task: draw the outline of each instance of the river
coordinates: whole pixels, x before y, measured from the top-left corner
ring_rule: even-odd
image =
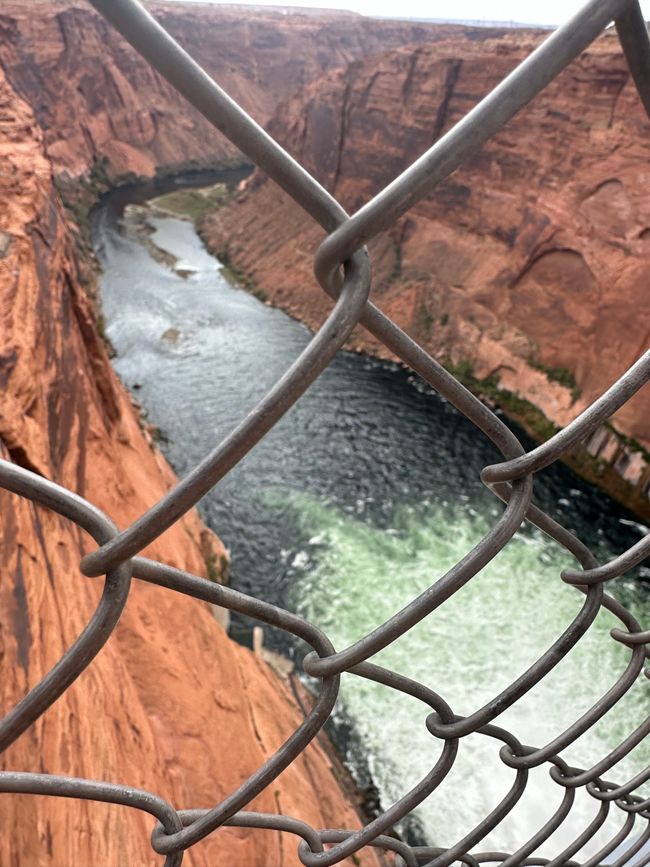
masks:
[[[341,351],[331,366],[282,421],[200,504],[204,518],[230,548],[232,587],[299,611],[325,630],[341,649],[390,616],[431,583],[473,546],[502,509],[479,482],[480,468],[499,459],[493,448],[451,406],[400,367]],[[173,218],[149,218],[152,241],[177,259],[174,268],[156,261],[139,236],[119,219],[126,201],[143,201],[153,190],[141,187],[110,198],[93,214],[93,238],[103,269],[101,288],[107,334],[116,350],[115,368],[160,432],[163,451],[181,477],[227,434],[306,345],[311,336],[305,327],[229,283],[188,222]],[[558,579],[571,557],[536,531],[524,527],[492,564],[430,617],[377,657],[378,661],[435,688],[459,714],[473,711],[517,676],[561,633],[580,608],[583,597]],[[414,700],[345,674],[337,717],[340,744],[362,784],[369,773],[385,806],[410,788],[434,763],[439,750],[424,726],[425,713]],[[528,696],[498,719],[526,744],[543,745],[607,691],[627,662],[628,651],[607,636],[615,621],[605,611],[572,653]],[[512,783],[513,773],[500,763],[494,742],[475,735],[463,741],[454,770],[402,830],[409,837],[449,846],[496,804]],[[538,475],[537,502],[585,541],[601,561],[621,552],[647,531],[633,516],[559,464]],[[512,851],[557,809],[559,792],[544,767],[533,772],[527,792],[506,821],[477,848]],[[648,708],[647,680],[640,682],[608,716],[562,755],[571,763],[588,768],[640,722]],[[646,626],[650,621],[649,569],[641,567],[610,588]],[[594,817],[597,804],[579,790],[570,823],[541,848],[541,854],[554,854]],[[607,777],[623,781],[650,763],[650,745],[641,745]],[[305,651],[271,632],[265,643],[298,660]],[[589,852],[619,828],[622,814],[614,810]],[[247,642],[251,624],[234,618],[231,632]]]

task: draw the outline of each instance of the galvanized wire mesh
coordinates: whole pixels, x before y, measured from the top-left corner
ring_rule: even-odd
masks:
[[[105,801],[145,810],[158,820],[150,842],[169,867],[180,865],[184,851],[223,825],[288,831],[301,839],[297,851],[305,867],[328,867],[368,845],[394,852],[409,866],[444,867],[458,860],[472,867],[480,862],[596,866],[613,857],[616,867],[635,862],[640,867],[650,861],[643,851],[650,838],[650,801],[635,793],[650,777],[650,767],[642,769],[631,779],[614,783],[606,778],[650,731],[650,716],[590,769],[569,767],[561,753],[607,714],[630,689],[643,669],[650,635],[620,603],[604,592],[604,584],[642,561],[650,552],[650,534],[612,562],[601,565],[578,539],[533,504],[534,475],[584,439],[634,395],[650,378],[650,351],[646,353],[590,407],[563,430],[529,453],[497,417],[370,302],[370,268],[364,245],[400,217],[479,148],[614,21],[642,102],[650,114],[650,42],[637,0],[593,0],[530,55],[515,71],[409,168],[351,218],[331,196],[208,77],[135,0],[89,0],[141,54],[209,120],[295,200],[328,234],[315,257],[315,273],[323,289],[336,300],[331,313],[303,352],[246,418],[169,493],[121,534],[108,517],[78,495],[10,463],[0,460],[0,486],[71,519],[95,539],[99,548],[84,558],[80,567],[87,576],[106,576],[100,605],[79,638],[42,681],[0,722],[0,751],[6,748],[57,700],[108,640],[126,603],[132,577],[222,606],[293,634],[312,648],[302,665],[321,685],[312,709],[283,745],[229,796],[209,810],[178,809],[151,793],[120,784],[33,773],[0,772],[0,791]],[[357,323],[362,324],[458,409],[502,452],[503,462],[484,468],[481,478],[506,505],[501,517],[463,559],[398,613],[352,645],[337,652],[325,634],[303,618],[263,601],[137,555],[180,518],[256,445],[328,365]],[[467,716],[459,716],[433,688],[371,663],[371,658],[426,617],[474,577],[502,550],[525,519],[561,544],[582,568],[562,571],[561,578],[586,597],[578,615],[545,653],[499,694]],[[326,723],[334,706],[344,671],[421,700],[424,706],[423,723],[442,748],[434,766],[405,796],[360,830],[314,829],[296,817],[248,812],[244,808],[300,754]],[[603,607],[621,621],[610,637],[630,649],[628,666],[612,688],[576,721],[542,747],[525,745],[494,721],[550,673],[580,640]],[[502,762],[515,772],[511,790],[479,824],[448,849],[411,847],[389,835],[395,825],[435,792],[453,766],[462,739],[474,733],[496,740]],[[526,788],[530,770],[547,764],[562,796],[555,814],[513,853],[475,851],[477,846],[511,811]],[[572,823],[571,808],[579,787],[599,803],[594,819],[585,828],[572,826],[576,838],[551,860],[534,854],[563,822]],[[603,825],[612,806],[621,812],[621,828],[594,854],[581,862],[571,860]],[[625,855],[617,854],[627,839]]]

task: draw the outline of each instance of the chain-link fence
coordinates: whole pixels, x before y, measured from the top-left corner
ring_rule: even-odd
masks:
[[[479,863],[573,865],[643,865],[650,862],[650,802],[634,792],[650,778],[650,767],[642,769],[631,779],[609,782],[610,773],[650,733],[650,717],[588,769],[569,766],[561,754],[618,703],[642,673],[650,635],[620,603],[604,592],[604,584],[640,563],[650,552],[650,534],[608,564],[599,564],[585,545],[533,504],[534,476],[586,437],[630,399],[650,378],[650,352],[646,352],[616,383],[566,428],[529,453],[497,417],[370,302],[370,266],[364,245],[388,227],[475,152],[614,21],[641,100],[650,114],[650,42],[637,0],[593,0],[542,44],[490,94],[421,157],[352,217],[212,80],[134,0],[91,0],[92,5],[195,107],[297,202],[328,234],[315,257],[315,273],[322,288],[336,300],[330,315],[305,349],[247,417],[173,489],[121,534],[110,519],[83,498],[18,466],[0,460],[0,486],[67,517],[91,535],[100,547],[81,561],[86,576],[105,576],[102,600],[82,634],[48,674],[0,723],[0,751],[6,748],[58,699],[109,639],[128,598],[131,577],[222,606],[293,634],[313,649],[303,660],[304,670],[320,683],[313,707],[284,744],[235,791],[209,810],[177,809],[154,794],[121,784],[34,773],[0,772],[0,790],[111,802],[147,811],[158,820],[150,842],[169,867],[180,865],[184,851],[223,825],[286,831],[299,836],[298,854],[305,867],[328,867],[369,845],[397,853],[407,867],[444,867],[458,860],[471,867]],[[484,468],[481,479],[506,504],[503,513],[477,545],[449,571],[395,615],[349,647],[337,651],[324,633],[301,617],[256,598],[137,555],[182,516],[254,447],[322,372],[359,322],[469,419],[502,452],[503,462]],[[433,688],[371,663],[370,658],[416,625],[472,579],[504,548],[524,520],[539,527],[577,560],[582,569],[566,569],[559,577],[585,596],[583,606],[571,624],[527,670],[491,700],[467,716],[459,716]],[[360,830],[314,829],[296,817],[246,811],[246,806],[301,754],[327,722],[338,696],[340,674],[345,672],[373,681],[423,702],[423,724],[441,747],[438,761],[409,792]],[[581,639],[603,607],[621,622],[610,637],[629,648],[629,662],[615,684],[572,724],[543,746],[527,746],[493,721],[547,676]],[[475,733],[497,741],[501,761],[515,772],[512,786],[502,801],[469,832],[447,849],[410,846],[393,836],[393,827],[426,799],[431,798],[452,769],[462,739]],[[526,789],[530,770],[546,764],[562,796],[554,815],[513,853],[475,851],[483,839],[510,813]],[[604,824],[613,806],[620,811],[620,827],[600,850],[581,862],[572,860]],[[570,824],[575,838],[551,860],[534,854],[562,823]],[[599,803],[588,827],[576,827],[571,810],[578,787]],[[508,613],[496,610],[491,629]]]

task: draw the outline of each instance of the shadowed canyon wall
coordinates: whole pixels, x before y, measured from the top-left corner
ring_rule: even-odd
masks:
[[[371,246],[375,303],[439,359],[536,406],[557,426],[565,426],[647,349],[650,343],[650,203],[646,194],[650,161],[649,127],[614,33],[602,37],[478,153]],[[512,32],[509,36],[480,42],[454,39],[410,49],[397,49],[325,75],[283,103],[268,128],[353,213],[451,127],[539,43],[542,36]],[[222,252],[275,302],[315,327],[330,304],[311,276],[311,257],[323,235],[271,183],[257,173],[239,199],[210,218],[203,233],[212,248]],[[650,442],[650,391],[646,388],[615,416],[616,430],[637,441],[633,445],[603,429],[588,447],[632,481],[645,500]],[[387,352],[367,333],[359,329],[350,344],[383,356]]]

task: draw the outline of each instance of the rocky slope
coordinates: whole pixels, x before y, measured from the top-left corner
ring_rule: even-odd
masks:
[[[212,163],[237,156],[233,146],[218,134],[169,87],[86,3],[5,0],[0,7],[0,62],[16,91],[32,106],[36,119],[43,129],[47,150],[56,172],[80,176],[94,163],[104,158],[113,177],[132,172],[140,176],[153,174],[157,167]],[[442,38],[451,28],[415,23],[367,20],[349,13],[291,13],[186,3],[151,3],[147,7],[204,68],[259,122],[265,124],[279,101],[301,86],[329,70],[396,46]],[[483,38],[487,32],[477,29],[476,38]]]
[[[135,582],[119,627],[93,664],[51,709],[1,756],[1,768],[77,775],[126,783],[156,792],[181,807],[214,805],[264,761],[302,718],[287,689],[258,657],[229,640],[207,605]],[[0,70],[0,370],[4,398],[0,407],[0,455],[76,490],[126,526],[174,483],[172,472],[142,432],[137,414],[113,373],[79,281],[75,247],[52,182],[52,165],[45,152],[46,139],[28,105],[18,97]],[[81,576],[77,562],[93,543],[64,519],[0,489],[0,702],[4,713],[42,677],[82,629],[99,599],[102,583]],[[148,844],[153,822],[141,812],[94,803],[2,794],[0,804],[4,833],[0,839],[0,864],[10,867],[88,865],[161,865]],[[298,815],[316,826],[358,825],[359,820],[341,792],[325,752],[315,745],[255,802],[258,809]],[[183,862],[189,865],[297,865],[295,840],[276,833],[224,829],[193,849]],[[225,552],[192,512],[151,547],[150,555],[205,576],[208,561],[219,563]],[[362,864],[375,864],[374,855],[361,855]]]
[[[637,97],[615,35],[602,37],[481,151],[372,246],[375,302],[438,358],[447,361],[474,380],[489,380],[489,391],[506,391],[535,405],[554,425],[565,426],[650,345],[649,241],[650,207],[647,195],[650,126]],[[506,37],[481,42],[453,39],[412,49],[398,49],[327,74],[281,105],[269,128],[349,210],[354,211],[430,146],[537,45],[542,36],[516,32]],[[247,192],[203,227],[210,246],[224,253],[276,303],[316,327],[329,304],[311,276],[311,257],[323,234],[259,174],[251,179]],[[608,474],[609,462],[638,489],[628,494],[643,506],[650,483],[646,449],[650,450],[650,389],[646,389],[616,415],[615,426],[632,444],[604,429],[588,445],[603,461],[594,470]],[[351,344],[380,355],[386,353],[371,336],[359,330]]]

